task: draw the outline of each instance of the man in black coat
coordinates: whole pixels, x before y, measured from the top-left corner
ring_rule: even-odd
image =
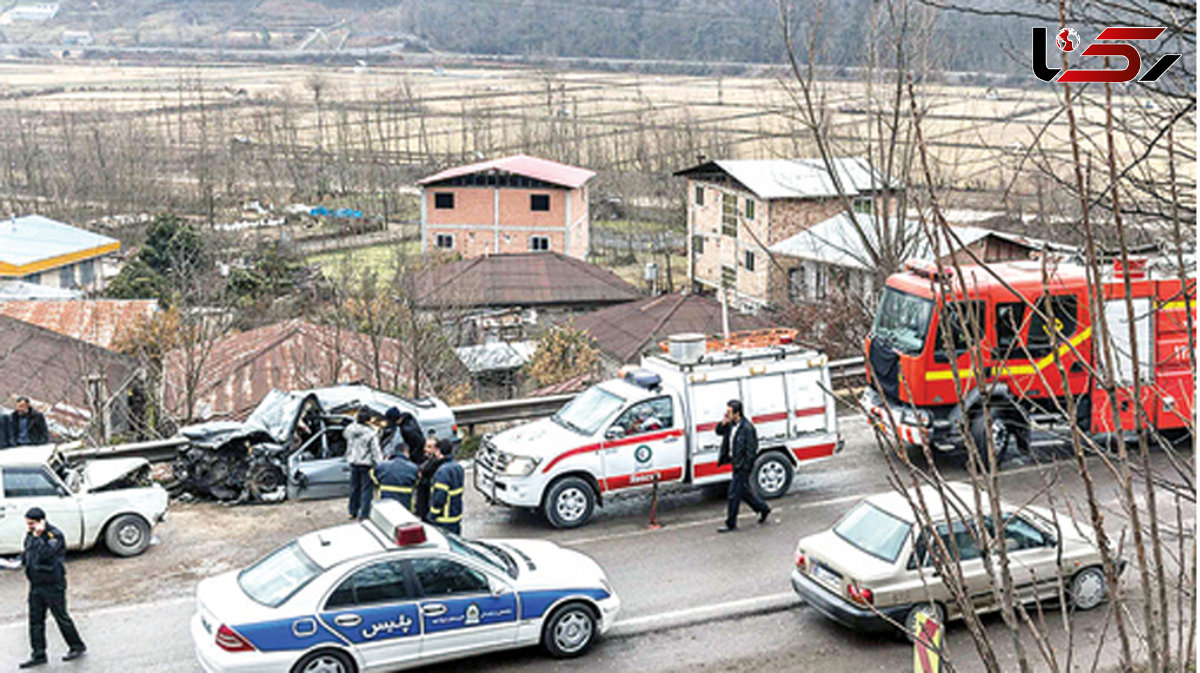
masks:
[[[723,533],[735,531],[737,527],[737,517],[741,501],[745,501],[758,515],[758,522],[762,524],[767,522],[771,509],[749,485],[749,480],[758,452],[758,441],[755,427],[743,415],[743,407],[740,400],[730,400],[727,405],[727,409],[723,419],[716,427],[715,432],[723,438],[717,465],[732,464],[733,471],[728,493],[728,507],[726,523],[718,532]]]
[[[47,663],[45,624],[47,609],[52,614],[69,649],[63,660],[68,661],[81,657],[87,649],[66,609],[66,583],[64,562],[66,547],[65,540],[61,531],[47,522],[44,511],[34,506],[25,515],[27,529],[21,558],[30,586],[28,601],[29,613],[29,629],[32,653],[31,658],[18,666],[23,669],[38,666]]]
[[[37,445],[48,444],[50,440],[47,424],[44,415],[33,408],[28,397],[18,397],[16,407],[16,411],[11,415],[12,433],[14,440],[14,445]]]
[[[0,449],[7,448],[15,446],[15,437],[13,432],[12,417],[9,413],[0,414]]]

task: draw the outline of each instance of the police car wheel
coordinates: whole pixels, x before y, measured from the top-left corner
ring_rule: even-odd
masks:
[[[309,654],[298,661],[296,665],[292,667],[291,673],[355,673],[356,669],[354,662],[344,653],[334,650],[320,650]]]
[[[595,495],[591,486],[585,481],[577,477],[567,477],[554,483],[547,495],[543,508],[547,520],[556,528],[574,528],[582,525],[590,519],[595,505]]]
[[[772,499],[780,497],[786,494],[791,485],[794,475],[794,471],[789,461],[783,456],[776,452],[770,452],[759,456],[754,465],[751,480],[759,495],[765,499]]]
[[[135,514],[125,514],[112,521],[105,530],[105,540],[106,546],[113,554],[124,557],[134,556],[144,551],[150,545],[150,527],[143,518]]]
[[[596,615],[590,607],[580,603],[572,603],[561,607],[554,611],[543,627],[542,644],[545,650],[554,658],[569,658],[581,655],[591,647],[596,633]]]
[[[928,603],[921,603],[914,606],[910,609],[906,616],[904,624],[905,628],[904,637],[911,641],[915,640],[915,634],[919,616],[923,615],[927,618],[931,618],[940,625],[945,626],[945,612],[941,604],[934,602],[932,606]]]

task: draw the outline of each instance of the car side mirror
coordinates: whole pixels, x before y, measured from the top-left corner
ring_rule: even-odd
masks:
[[[625,436],[625,432],[623,428],[619,426],[614,426],[609,428],[605,433],[605,439],[617,439],[621,438]]]
[[[498,598],[507,594],[510,592],[509,588],[505,585],[501,583],[493,583],[491,587],[491,596],[494,598]]]

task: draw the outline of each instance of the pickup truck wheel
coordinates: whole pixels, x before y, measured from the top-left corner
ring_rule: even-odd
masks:
[[[786,494],[791,485],[794,475],[793,467],[785,457],[777,452],[769,452],[759,456],[755,462],[751,475],[751,480],[759,495],[765,499],[772,499],[780,497]]]
[[[542,637],[542,647],[554,658],[569,658],[582,655],[591,647],[597,632],[597,618],[592,609],[581,603],[570,603],[555,610],[545,622]]]
[[[124,514],[113,520],[107,527],[105,533],[105,542],[108,549],[117,556],[128,557],[140,554],[150,545],[150,526],[143,518],[135,514]]]
[[[595,495],[590,484],[578,477],[567,477],[553,483],[543,505],[543,512],[549,522],[556,528],[574,528],[585,524],[592,514],[595,504]]]

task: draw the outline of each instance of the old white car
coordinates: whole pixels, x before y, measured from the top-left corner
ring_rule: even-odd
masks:
[[[928,546],[931,536],[923,535],[908,500],[899,492],[891,491],[870,496],[854,507],[829,530],[800,539],[796,549],[791,580],[794,589],[809,605],[841,624],[860,631],[889,631],[901,623],[910,634],[922,613],[940,623],[962,614],[934,566]],[[1000,536],[1007,551],[1017,595],[1026,602],[1057,598],[1060,580],[1073,609],[1089,610],[1103,602],[1109,589],[1091,527],[1060,514],[1056,517],[1049,510],[1029,505],[1018,507],[1002,503],[1003,528]],[[955,483],[946,488],[951,511],[944,513],[939,493],[926,486],[923,494],[936,534],[944,540],[946,548],[957,551],[962,574],[977,612],[996,610],[991,578],[984,563],[973,517],[961,514],[969,511],[975,497],[969,484]],[[985,518],[988,527],[994,526],[990,516]]]
[[[162,487],[149,481],[149,462],[142,458],[121,458],[93,460],[75,466],[53,445],[0,449],[0,554],[15,554],[21,551],[25,532],[24,512],[35,506],[45,510],[48,521],[63,531],[69,550],[89,549],[102,541],[111,552],[119,556],[132,556],[141,553],[150,545],[152,526],[166,518],[169,497]]]

